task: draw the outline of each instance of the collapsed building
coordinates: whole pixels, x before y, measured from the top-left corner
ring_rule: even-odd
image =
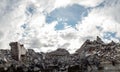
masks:
[[[116,43],[113,41],[112,41],[109,43],[105,43],[101,40],[102,39],[97,36],[97,39],[93,41],[87,40],[86,40],[82,46],[80,46],[82,47],[75,52],[80,56],[81,59],[87,59],[88,63],[92,66],[95,65],[97,68],[102,67],[103,67],[104,70],[112,70],[112,72],[118,72],[113,70],[120,70],[119,66],[118,68],[120,61],[120,43]]]
[[[90,41],[92,40],[86,40],[83,44],[74,54],[70,54],[66,49],[60,48],[54,51],[45,53],[41,52],[36,52],[32,49],[25,49],[23,45],[17,42],[12,42],[9,44],[11,48],[11,50],[0,50],[0,71],[3,72],[119,72],[120,70],[120,43],[116,43],[113,41],[112,41],[109,43],[104,43],[101,38],[97,36],[96,40]],[[25,61],[22,60],[24,59]]]

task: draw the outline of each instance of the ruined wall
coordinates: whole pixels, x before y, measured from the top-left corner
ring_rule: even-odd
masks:
[[[16,42],[13,43],[13,42],[9,44],[11,47],[11,55],[13,59],[18,60],[19,60],[19,55],[18,57],[19,52],[18,43]]]
[[[9,44],[11,47],[11,55],[13,58],[14,59],[18,61],[22,60],[21,59],[21,55],[24,56],[25,55],[27,50],[24,48],[24,46],[17,42],[12,42]]]

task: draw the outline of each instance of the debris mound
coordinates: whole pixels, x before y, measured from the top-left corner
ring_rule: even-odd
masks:
[[[103,72],[109,70],[108,72],[110,72],[111,69],[112,71],[113,72],[119,72],[120,68],[119,69],[120,61],[120,43],[116,43],[113,41],[112,41],[109,43],[104,43],[101,38],[97,36],[96,40],[92,41],[88,40],[86,40],[83,44],[74,54],[70,54],[66,49],[60,48],[54,51],[46,53],[40,52],[36,52],[32,49],[26,49],[23,44],[21,44],[17,42],[12,42],[9,44],[11,48],[11,50],[0,50],[0,72],[91,72]]]

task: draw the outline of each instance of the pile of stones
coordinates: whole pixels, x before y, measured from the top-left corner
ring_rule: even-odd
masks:
[[[108,62],[106,63],[110,63],[114,66],[120,63],[120,44],[118,43],[113,42],[113,41],[109,43],[104,43],[98,36],[97,39],[93,41],[87,40],[84,43],[74,54],[70,54],[66,49],[60,48],[55,51],[50,52],[46,53],[40,52],[40,53],[33,51],[35,50],[29,49],[28,49],[24,59],[21,61],[17,61],[13,59],[11,55],[11,51],[9,50],[0,50],[0,72],[88,72],[93,69],[93,64],[97,69],[98,70],[103,69],[101,65],[103,63]]]

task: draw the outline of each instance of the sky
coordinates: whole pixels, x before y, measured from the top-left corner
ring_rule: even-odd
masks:
[[[3,49],[10,49],[9,43],[17,41],[24,44],[27,49],[31,48],[38,52],[49,52],[57,49],[58,48],[63,48],[67,49],[70,53],[74,53],[77,49],[79,49],[81,45],[85,42],[86,39],[94,40],[97,36],[101,37],[102,40],[107,43],[111,41],[112,40],[116,42],[120,42],[120,30],[119,32],[120,24],[120,13],[119,15],[120,9],[120,0],[1,0],[0,5],[0,48]]]

